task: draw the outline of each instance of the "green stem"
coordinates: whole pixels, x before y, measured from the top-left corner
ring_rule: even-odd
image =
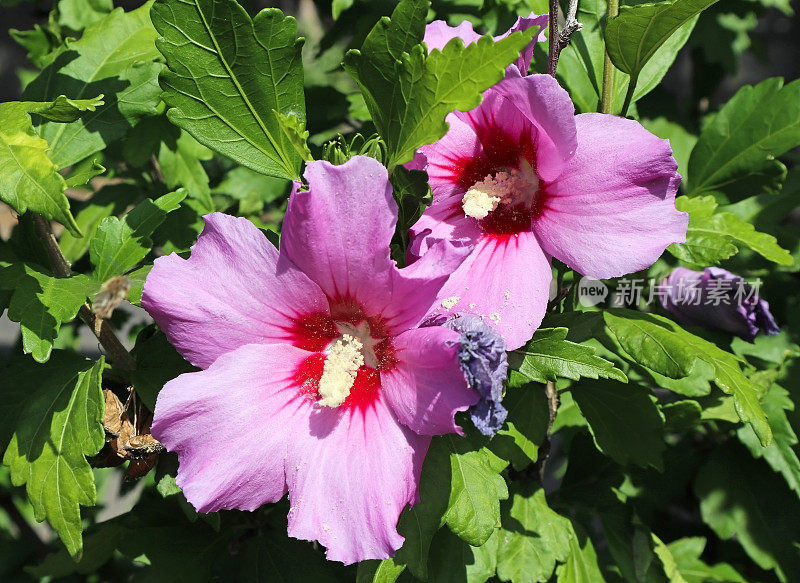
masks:
[[[638,76],[632,76],[629,80],[628,86],[624,101],[620,115],[624,117],[627,115],[627,112],[632,100],[635,90],[638,79]]]
[[[605,51],[604,57],[603,80],[601,102],[601,113],[612,113],[613,105],[613,91],[615,67],[611,61],[607,51]],[[607,0],[607,19],[616,17],[619,13],[619,0]]]

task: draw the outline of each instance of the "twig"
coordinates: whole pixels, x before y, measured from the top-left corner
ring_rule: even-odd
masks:
[[[572,34],[580,30],[582,26],[576,19],[578,4],[578,0],[569,0],[568,9],[563,30],[559,32],[558,22],[559,4],[558,0],[550,0],[549,5],[549,17],[550,37],[548,57],[548,73],[555,78],[556,74],[558,61],[561,52],[569,43]]]
[[[538,462],[540,483],[544,484],[544,478],[546,465],[550,455],[552,428],[554,424],[559,406],[559,396],[553,381],[548,381],[545,386],[545,390],[548,403],[548,422],[545,439],[539,449],[539,455]]]
[[[601,113],[613,113],[613,91],[615,67],[611,61],[607,49],[604,54],[603,82],[602,86],[601,107]],[[619,0],[607,0],[607,18],[610,19],[619,15]]]
[[[78,314],[81,319],[93,332],[116,367],[122,370],[131,371],[136,368],[135,360],[122,344],[107,321],[96,317],[86,302],[79,310]],[[49,221],[39,214],[33,214],[35,230],[37,234],[43,242],[51,262],[54,273],[59,277],[68,277],[73,274],[69,263],[64,256],[52,231]]]

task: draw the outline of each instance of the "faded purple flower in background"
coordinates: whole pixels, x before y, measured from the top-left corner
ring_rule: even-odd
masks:
[[[768,302],[760,298],[757,290],[741,277],[721,268],[709,267],[700,272],[678,266],[659,286],[667,291],[659,296],[662,306],[680,322],[687,325],[699,326],[732,334],[752,342],[760,331],[770,336],[781,332],[770,311]]]
[[[291,193],[279,252],[249,220],[216,213],[205,216],[205,227],[187,261],[175,254],[157,259],[145,283],[142,303],[180,353],[203,371],[184,374],[168,382],[158,396],[151,433],[179,457],[178,484],[195,508],[202,512],[230,509],[252,510],[289,494],[288,534],[295,538],[321,541],[329,559],[346,563],[391,557],[404,541],[395,528],[402,508],[416,502],[422,464],[432,435],[461,431],[453,417],[478,401],[478,395],[468,387],[458,360],[459,332],[440,326],[419,327],[449,273],[460,263],[465,253],[442,241],[426,259],[400,270],[389,256],[398,213],[385,168],[374,159],[358,156],[340,166],[310,161],[304,174],[310,190]]]
[[[471,314],[466,314],[444,321],[441,325],[459,333],[461,337],[458,355],[462,370],[470,386],[480,394],[480,401],[469,409],[471,419],[478,430],[485,435],[494,436],[501,427],[508,413],[501,403],[503,395],[503,384],[507,376],[508,364],[505,343],[501,335],[479,317]],[[436,322],[442,322],[441,316]]]

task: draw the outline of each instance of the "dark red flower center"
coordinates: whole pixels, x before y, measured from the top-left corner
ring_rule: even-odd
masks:
[[[467,155],[453,160],[450,167],[456,182],[465,193],[457,208],[459,212],[478,221],[483,231],[489,235],[506,236],[530,230],[532,220],[540,213],[547,190],[536,173],[536,153],[535,140],[536,130],[532,126],[523,128],[518,138],[502,130],[497,123],[478,123],[473,126],[483,147],[483,155],[477,154]]]
[[[368,316],[360,304],[351,299],[337,299],[330,303],[330,313],[318,312],[302,315],[295,318],[291,327],[287,329],[290,341],[293,345],[313,353],[302,362],[294,377],[300,394],[315,401],[318,406],[341,407],[347,410],[364,410],[373,404],[380,391],[380,372],[393,369],[397,363],[387,326],[380,316]]]

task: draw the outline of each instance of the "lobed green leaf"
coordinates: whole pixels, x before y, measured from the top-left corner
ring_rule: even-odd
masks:
[[[302,160],[291,140],[282,129],[275,112],[295,118],[299,127],[305,126],[305,110],[301,56],[303,39],[297,39],[297,22],[276,9],[263,9],[253,20],[235,0],[157,0],[152,9],[153,22],[160,35],[157,45],[166,59],[168,68],[162,74],[163,98],[171,108],[168,112],[169,119],[204,145],[256,171],[272,176],[289,179],[299,179]]]
[[[791,254],[780,246],[772,235],[756,231],[753,225],[729,212],[716,212],[717,204],[713,196],[703,196],[691,198],[683,196],[676,198],[676,209],[689,213],[689,224],[685,243],[671,244],[667,249],[678,259],[697,266],[715,265],[737,253],[742,245],[748,247],[770,261],[783,265],[792,265],[794,260]]]
[[[93,474],[86,457],[96,454],[106,441],[102,424],[104,405],[101,386],[101,378],[104,365],[103,356],[95,363],[72,354],[57,352],[46,366],[31,365],[29,361],[21,361],[7,369],[4,376],[9,380],[10,399],[4,401],[5,406],[11,400],[18,409],[14,415],[13,431],[2,461],[11,468],[12,483],[25,486],[37,520],[47,519],[58,534],[71,556],[77,560],[81,557],[82,549],[80,506],[89,506],[95,503],[96,493]]]

